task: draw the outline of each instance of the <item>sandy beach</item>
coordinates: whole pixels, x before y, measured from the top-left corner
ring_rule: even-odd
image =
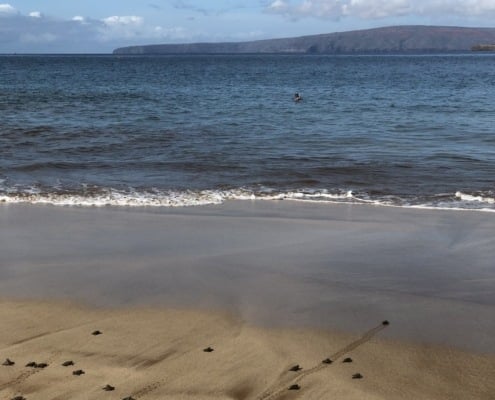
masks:
[[[213,206],[174,209],[98,208],[9,205],[0,206],[0,363],[0,393],[0,398],[53,399],[166,399],[333,399],[492,399],[495,392],[495,274],[495,217],[491,213],[421,210],[364,206],[245,201]],[[106,384],[115,389],[104,391]]]

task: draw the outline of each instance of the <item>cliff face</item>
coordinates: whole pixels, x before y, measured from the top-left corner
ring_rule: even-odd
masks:
[[[244,42],[173,44],[164,44],[124,47],[114,50],[113,54],[220,54],[231,53],[235,54],[250,53],[288,53],[311,54],[342,54],[365,53],[440,52],[470,51],[473,47],[481,43],[495,43],[495,28],[474,28],[423,26],[396,26],[364,30],[335,33],[280,39],[274,39]]]

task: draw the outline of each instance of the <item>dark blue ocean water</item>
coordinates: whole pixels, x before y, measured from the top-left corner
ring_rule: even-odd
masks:
[[[219,202],[227,198],[276,198],[458,208],[495,210],[495,54],[463,54],[457,55],[337,56],[290,56],[272,55],[127,57],[123,56],[0,56],[0,202],[45,202],[57,204],[189,205]],[[303,95],[303,102],[292,102],[294,91]]]

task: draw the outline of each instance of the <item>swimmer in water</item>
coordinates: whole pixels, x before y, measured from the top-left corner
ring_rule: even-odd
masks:
[[[294,95],[293,100],[296,102],[298,102],[302,100],[302,97],[299,95],[300,94],[296,92]]]

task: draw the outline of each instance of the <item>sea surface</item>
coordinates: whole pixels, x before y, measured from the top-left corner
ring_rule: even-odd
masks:
[[[391,206],[466,209],[495,212],[495,54],[475,54],[443,55],[309,56],[289,55],[141,56],[84,55],[80,56],[0,56],[0,202],[90,206],[188,206],[219,203],[229,199],[279,199],[305,201],[369,203]],[[292,100],[295,91],[304,98],[298,104]]]

